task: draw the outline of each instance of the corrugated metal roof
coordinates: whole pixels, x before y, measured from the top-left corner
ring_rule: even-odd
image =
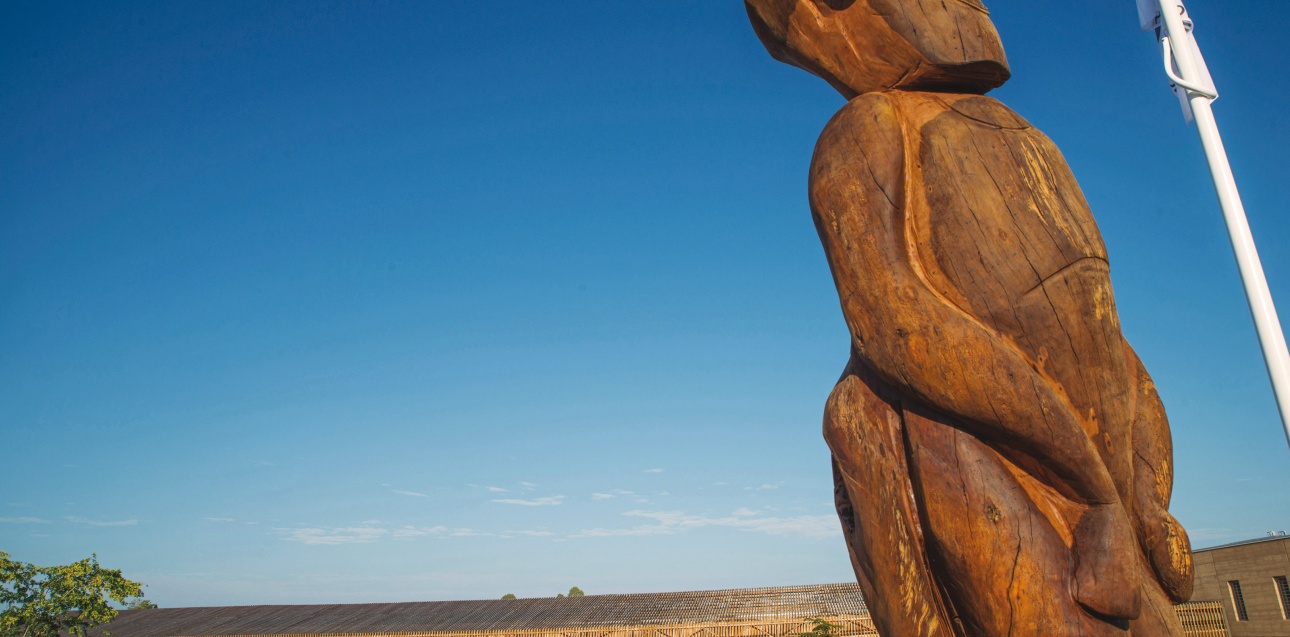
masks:
[[[855,617],[869,614],[856,583],[805,586],[662,593],[603,595],[567,598],[316,605],[279,605],[175,608],[123,611],[106,627],[113,637],[216,637],[308,635],[370,635],[375,634],[516,631],[520,630],[751,622],[777,618],[789,619],[809,617]]]
[[[1193,550],[1193,553],[1198,553],[1258,543],[1280,541],[1290,541],[1290,536],[1284,535],[1269,535],[1269,536],[1240,541]]]

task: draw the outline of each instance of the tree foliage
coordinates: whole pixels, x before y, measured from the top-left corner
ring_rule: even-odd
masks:
[[[142,598],[142,584],[123,578],[121,571],[100,567],[95,556],[64,566],[41,567],[12,560],[7,553],[0,551],[0,637],[58,637],[60,633],[69,633],[78,637],[84,637],[86,630],[111,621],[118,612],[111,603],[130,604],[134,607],[156,607]]]
[[[512,593],[507,593],[500,598],[503,600],[513,600],[518,598]]]
[[[805,620],[812,624],[813,628],[808,632],[799,633],[797,637],[837,637],[836,632],[838,626],[818,617],[809,617]]]
[[[572,586],[568,593],[567,597],[571,598],[576,597],[582,597],[586,595],[583,590],[576,586]],[[555,598],[565,598],[567,594],[563,593],[558,593]]]

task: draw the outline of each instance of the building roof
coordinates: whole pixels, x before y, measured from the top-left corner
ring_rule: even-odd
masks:
[[[856,583],[803,586],[664,593],[601,595],[567,598],[314,605],[279,605],[177,608],[121,611],[116,619],[104,627],[115,637],[213,637],[406,634],[512,631],[541,629],[734,623],[750,623],[772,619],[831,618],[869,615]]]
[[[1280,535],[1273,535],[1230,543],[1199,549],[1194,549],[1192,553],[1200,553],[1239,546],[1266,542],[1283,541],[1290,540],[1290,535],[1286,535],[1284,531]]]

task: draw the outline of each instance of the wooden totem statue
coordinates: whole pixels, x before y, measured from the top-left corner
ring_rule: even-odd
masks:
[[[773,57],[821,76],[851,101],[831,119],[818,141],[810,172],[809,201],[851,336],[851,358],[825,409],[824,432],[834,458],[836,503],[854,568],[880,633],[885,636],[1023,636],[1182,635],[1170,603],[1189,598],[1193,571],[1187,534],[1167,511],[1172,485],[1172,452],[1167,420],[1151,379],[1121,333],[1110,282],[1106,250],[1085,199],[1061,154],[1048,138],[1003,104],[982,94],[1009,79],[1008,66],[996,30],[980,0],[745,0],[754,28]]]

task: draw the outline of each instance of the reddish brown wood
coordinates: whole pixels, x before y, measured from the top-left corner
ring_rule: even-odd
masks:
[[[811,207],[852,338],[851,361],[826,405],[824,431],[833,453],[837,503],[853,565],[883,635],[1181,635],[1169,602],[1187,599],[1191,585],[1190,551],[1185,531],[1167,511],[1172,483],[1172,455],[1167,420],[1150,378],[1121,333],[1110,282],[1107,254],[1089,207],[1061,154],[1048,138],[985,92],[1008,79],[1007,61],[987,12],[976,0],[746,0],[754,28],[775,57],[824,77],[850,100],[821,134],[810,171]]]

